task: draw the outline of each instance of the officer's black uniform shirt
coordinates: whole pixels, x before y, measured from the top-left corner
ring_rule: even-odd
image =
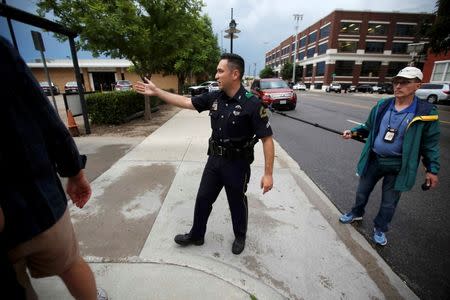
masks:
[[[225,145],[230,143],[235,146],[243,145],[254,137],[261,138],[273,135],[268,118],[267,110],[262,104],[260,100],[250,93],[241,85],[236,95],[230,98],[222,91],[217,91],[203,94],[192,98],[192,103],[198,112],[210,110],[212,133],[212,137],[217,143]]]

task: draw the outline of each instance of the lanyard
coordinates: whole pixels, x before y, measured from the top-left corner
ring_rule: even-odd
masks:
[[[390,124],[391,126],[391,116],[392,112],[394,109],[395,108],[391,108],[390,111],[389,117],[388,124],[387,128],[389,129],[391,128]],[[409,112],[406,112],[405,116],[403,118],[399,124],[398,123],[398,128],[400,127],[403,122],[406,118],[408,116]],[[396,129],[397,129],[397,128],[393,128]]]

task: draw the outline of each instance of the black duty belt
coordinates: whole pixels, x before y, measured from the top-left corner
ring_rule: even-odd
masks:
[[[255,138],[246,143],[241,147],[236,147],[232,145],[221,145],[211,138],[210,137],[209,142],[208,155],[214,155],[219,156],[230,159],[251,159],[253,162],[253,148],[256,143],[259,140]]]

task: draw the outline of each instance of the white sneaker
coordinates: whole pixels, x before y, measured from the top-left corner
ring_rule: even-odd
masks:
[[[97,288],[97,300],[107,300],[109,299],[107,294],[105,290],[101,288]]]

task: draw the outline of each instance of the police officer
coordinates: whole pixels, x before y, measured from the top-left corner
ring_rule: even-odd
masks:
[[[214,202],[224,186],[230,208],[235,239],[232,248],[233,254],[239,254],[244,251],[248,218],[247,198],[245,194],[250,176],[250,165],[253,160],[253,146],[260,138],[262,142],[265,160],[264,174],[261,179],[261,187],[265,193],[272,189],[273,183],[272,172],[273,174],[274,147],[271,128],[266,110],[255,96],[245,90],[241,83],[244,72],[244,60],[239,55],[224,53],[217,67],[217,72],[215,77],[218,82],[220,90],[200,95],[191,99],[164,91],[158,88],[149,80],[145,78],[146,83],[140,82],[135,83],[135,90],[141,94],[158,97],[169,103],[182,108],[195,109],[200,112],[208,110],[211,118],[212,135],[209,141],[208,153],[209,157],[203,173],[196,200],[193,225],[189,233],[176,235],[175,242],[184,246],[192,244],[197,245],[203,245],[208,218]]]

